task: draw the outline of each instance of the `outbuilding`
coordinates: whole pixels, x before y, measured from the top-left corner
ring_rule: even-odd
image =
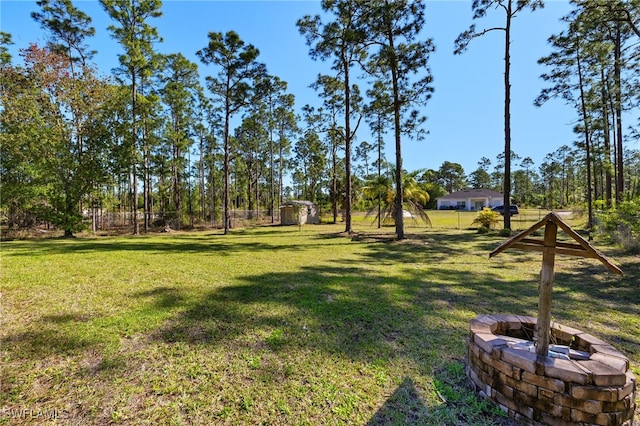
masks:
[[[279,207],[280,211],[281,225],[291,225],[314,224],[320,223],[320,214],[318,206],[314,203],[310,201],[298,200],[293,200],[285,203]]]
[[[492,208],[503,204],[503,194],[486,189],[468,189],[459,191],[437,198],[437,209],[442,210],[453,209],[457,210],[478,211],[485,207]]]

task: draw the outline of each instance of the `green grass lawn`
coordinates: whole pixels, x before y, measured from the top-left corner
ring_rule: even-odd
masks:
[[[1,243],[2,305],[0,395],[0,424],[46,423],[57,415],[59,424],[374,424],[481,425],[510,424],[497,409],[473,395],[464,374],[465,342],[469,322],[476,314],[495,313],[536,314],[540,254],[508,252],[490,260],[487,254],[505,239],[494,233],[483,235],[455,226],[438,226],[433,215],[434,228],[408,228],[409,240],[393,242],[392,228],[377,229],[357,220],[357,236],[342,236],[343,225],[326,225],[237,229],[225,237],[218,231],[141,236],[27,240]],[[614,258],[625,272],[623,279],[610,274],[596,261],[558,257],[552,313],[556,321],[587,331],[613,344],[630,358],[635,374],[640,377],[640,258],[621,254],[600,242],[597,248]]]

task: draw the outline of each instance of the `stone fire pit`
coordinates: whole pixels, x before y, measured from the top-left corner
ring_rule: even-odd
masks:
[[[468,345],[468,375],[480,393],[496,402],[510,417],[529,425],[541,424],[570,426],[599,425],[632,425],[635,408],[636,379],[629,368],[629,361],[625,356],[608,344],[582,331],[555,323],[551,324],[550,340],[552,344],[565,345],[573,349],[568,357],[581,359],[562,359],[539,355],[526,349],[521,342],[532,339],[537,322],[535,317],[512,315],[481,315],[471,321]]]

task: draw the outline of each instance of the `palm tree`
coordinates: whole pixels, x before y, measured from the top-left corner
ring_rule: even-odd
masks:
[[[374,201],[380,201],[382,208],[378,210],[378,202],[367,211],[366,218],[375,214],[374,221],[380,220],[387,225],[395,225],[396,193],[392,178],[387,175],[381,175],[369,180],[363,188],[363,195],[367,198]],[[429,193],[422,189],[416,179],[416,173],[407,174],[403,171],[403,211],[408,212],[416,224],[419,219],[431,227],[431,220],[424,209],[430,198]]]

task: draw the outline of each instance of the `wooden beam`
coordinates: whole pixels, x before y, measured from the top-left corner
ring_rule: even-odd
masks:
[[[502,252],[516,243],[527,237],[529,235],[539,229],[545,225],[551,213],[544,217],[541,221],[535,224],[528,229],[507,240],[491,252],[489,256],[490,258]]]
[[[618,274],[623,275],[623,271],[604,255],[596,249],[569,226],[554,212],[550,212],[540,221],[526,230],[520,233],[504,242],[490,253],[490,258],[510,248],[514,248],[527,251],[532,251],[545,252],[544,241],[528,238],[532,233],[551,222],[554,223],[577,243],[556,242],[556,246],[555,253],[565,255],[596,259],[605,265],[609,271]]]
[[[590,252],[580,248],[564,248],[562,247],[550,248],[535,244],[516,243],[511,248],[527,251],[545,252],[550,250],[557,254],[567,255],[576,257],[591,258],[598,258],[596,254]]]

